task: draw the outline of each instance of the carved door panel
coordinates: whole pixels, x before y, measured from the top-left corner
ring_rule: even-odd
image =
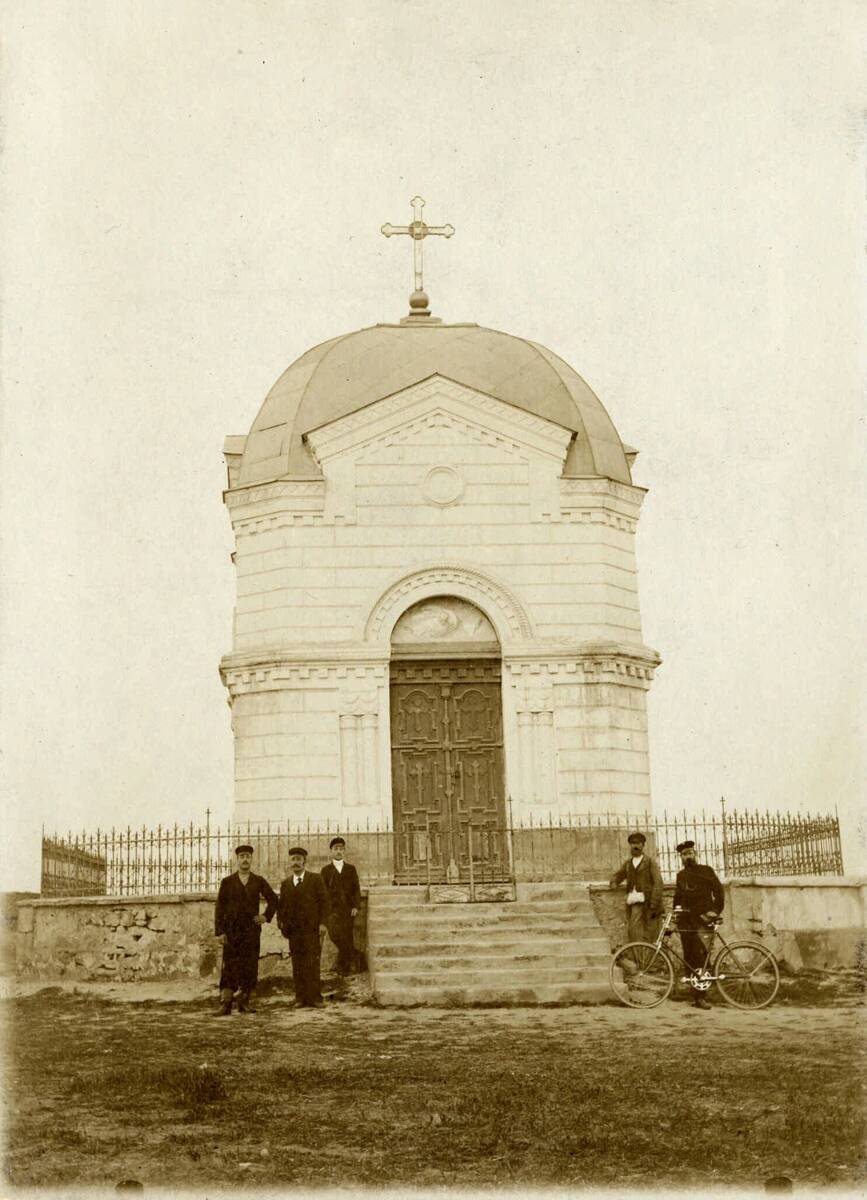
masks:
[[[392,782],[395,810],[396,874],[407,879],[426,879],[432,866],[437,874],[435,861],[442,858],[440,845],[443,821],[444,771],[444,713],[440,684],[433,682],[392,683]]]
[[[452,732],[452,750],[455,767],[453,823],[457,831],[460,854],[458,862],[461,878],[468,877],[471,856],[475,873],[490,878],[502,878],[508,869],[504,829],[505,811],[501,684],[486,682],[456,683],[451,692]]]
[[[440,662],[393,662],[391,672],[392,782],[395,823],[395,871],[400,882],[469,879],[471,854],[475,869],[490,878],[507,867],[501,852],[505,816],[500,663],[492,660]]]

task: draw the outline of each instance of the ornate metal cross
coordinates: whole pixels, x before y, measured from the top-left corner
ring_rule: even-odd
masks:
[[[381,228],[381,233],[387,237],[398,235],[409,235],[413,240],[415,289],[414,295],[410,302],[412,309],[427,308],[428,300],[423,290],[423,268],[422,245],[424,239],[429,235],[436,235],[450,238],[455,232],[454,227],[449,224],[439,227],[427,225],[422,218],[422,211],[426,201],[419,196],[412,198],[413,220],[409,226],[396,226],[386,223]],[[413,298],[420,301],[424,302],[413,304]]]

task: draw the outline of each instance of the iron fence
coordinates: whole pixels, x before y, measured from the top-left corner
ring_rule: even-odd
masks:
[[[837,815],[744,814],[735,812],[727,815],[725,821],[726,839],[723,847],[725,870],[729,875],[778,875],[782,874],[831,875],[843,873],[840,829]]]
[[[102,895],[107,892],[106,857],[84,848],[84,838],[78,839],[49,838],[43,837],[42,844],[41,880],[40,891],[42,895],[55,896],[79,895],[83,894]]]
[[[332,823],[277,823],[212,825],[209,811],[203,824],[116,829],[88,834],[42,837],[42,894],[46,896],[104,895],[111,896],[211,893],[235,867],[234,848],[241,841],[254,845],[254,869],[276,884],[288,873],[288,851],[299,842],[308,850],[310,868],[316,870],[330,858],[329,841],[338,833],[346,839],[350,856],[367,887],[388,884],[607,879],[628,854],[627,837],[635,829],[646,833],[648,853],[658,860],[664,879],[672,880],[680,866],[677,843],[694,840],[700,861],[712,865],[720,875],[843,874],[838,817],[737,811],[727,812],[724,805],[713,815],[553,814],[478,826],[467,819],[452,826],[428,815],[423,821],[402,823],[399,829],[367,825],[354,828]]]

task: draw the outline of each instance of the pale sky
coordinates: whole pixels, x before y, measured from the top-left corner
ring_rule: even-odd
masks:
[[[412,280],[408,242],[379,235],[382,222],[407,223],[411,196],[422,193],[429,222],[454,224],[455,238],[428,244],[426,279],[436,316],[480,323],[543,343],[566,359],[598,393],[624,440],[640,450],[633,478],[649,490],[636,540],[645,641],[664,657],[649,697],[653,797],[658,810],[757,806],[842,811],[847,869],[858,870],[857,804],[863,800],[864,368],[864,6],[832,1],[615,0],[314,3],[12,0],[5,8],[3,258],[2,723],[8,835],[5,887],[36,887],[40,828],[74,828],[227,818],[232,804],[232,739],[218,661],[229,650],[234,587],[221,446],[225,434],[246,432],[275,377],[315,342],[404,314]]]

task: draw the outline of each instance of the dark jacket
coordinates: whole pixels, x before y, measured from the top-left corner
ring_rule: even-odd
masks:
[[[242,884],[237,871],[221,881],[215,908],[215,935],[226,934],[230,941],[251,937],[258,938],[260,927],[252,919],[259,914],[261,898],[267,903],[264,914],[266,922],[271,920],[277,908],[278,897],[264,878],[251,872],[247,885]]]
[[[324,884],[320,875],[307,870],[301,883],[296,886],[291,875],[282,882],[277,912],[278,925],[284,936],[289,937],[290,933],[318,932],[319,926],[326,924],[329,908],[328,898]]]
[[[332,916],[349,916],[351,909],[359,909],[361,904],[361,892],[358,874],[354,865],[344,861],[342,871],[338,871],[331,861],[322,868],[321,877],[327,891],[329,904]]]
[[[655,861],[645,854],[637,869],[633,865],[632,858],[627,859],[612,877],[610,882],[613,887],[625,882],[627,886],[627,894],[634,889],[644,894],[647,910],[652,914],[661,913],[663,905],[663,884],[660,871]]]
[[[710,910],[720,914],[724,907],[725,899],[723,887],[713,868],[707,865],[691,864],[678,871],[673,904],[679,906],[691,914],[699,916]]]

